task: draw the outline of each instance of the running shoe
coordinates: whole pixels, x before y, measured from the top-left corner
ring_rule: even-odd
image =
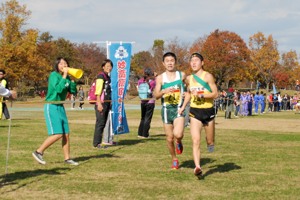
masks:
[[[178,144],[176,141],[176,153],[178,154],[182,154],[183,150],[183,146],[181,140]]]
[[[40,153],[36,151],[35,150],[32,154],[32,155],[35,159],[35,160],[41,164],[45,165],[46,163],[46,162],[43,158],[43,154]]]
[[[102,142],[102,145],[105,146],[110,146],[117,145],[117,143],[115,142],[107,142],[109,143],[105,142]]]
[[[179,163],[177,159],[176,159],[172,161],[172,169],[178,169],[179,167]]]
[[[64,161],[66,164],[72,165],[76,166],[80,164],[79,163],[74,161],[75,160],[69,159],[68,159]]]
[[[214,145],[209,145],[207,146],[208,152],[212,153],[213,151],[214,153]]]
[[[202,176],[202,169],[198,167],[197,166],[194,170],[194,174],[199,180]]]

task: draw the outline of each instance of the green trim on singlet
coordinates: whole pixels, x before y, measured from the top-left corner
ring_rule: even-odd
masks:
[[[182,75],[180,71],[177,71],[176,70],[176,75],[177,73],[178,72],[179,74],[179,79],[172,82],[166,83],[164,83],[161,87],[161,89],[166,89],[171,87],[178,86],[180,89],[180,95],[178,101],[178,103],[172,104],[174,103],[166,104],[166,102],[170,102],[169,101],[165,101],[166,96],[164,95],[162,96],[161,101],[163,106],[168,107],[170,105],[175,105],[175,104],[179,107],[181,107],[183,102],[182,98],[184,90],[184,85],[182,81]]]
[[[176,85],[179,84],[181,85],[182,84],[182,80],[177,80],[169,83],[165,83],[162,85],[162,89],[165,89]]]
[[[172,82],[166,83],[165,83],[160,87],[163,89],[165,89],[176,85],[179,84],[184,88],[183,85],[181,72],[179,71],[178,70],[179,74],[179,78],[181,79]]]
[[[210,92],[212,92],[211,88],[210,87],[207,83],[208,82],[206,82],[199,77],[197,75],[193,74],[194,79],[199,83],[206,89]]]

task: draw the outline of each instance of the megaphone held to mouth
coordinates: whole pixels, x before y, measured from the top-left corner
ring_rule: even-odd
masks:
[[[69,68],[68,73],[70,75],[76,78],[76,79],[80,79],[81,78],[83,74],[83,70],[74,68]]]

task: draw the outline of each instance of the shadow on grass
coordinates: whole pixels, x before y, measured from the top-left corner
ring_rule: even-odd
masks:
[[[9,124],[5,125],[0,125],[0,128],[8,128],[9,126]],[[11,127],[20,127],[20,125],[11,125]]]
[[[180,164],[180,167],[190,168],[194,169],[195,167],[194,161],[192,160],[188,160],[183,162]],[[201,158],[201,166],[203,166],[209,163],[212,163],[216,161],[209,158]]]
[[[118,145],[127,145],[125,146],[130,145],[135,145],[144,141],[145,139],[144,140],[140,140],[136,139],[137,140],[122,140],[118,141]]]
[[[135,145],[140,143],[144,143],[149,141],[153,141],[160,140],[162,139],[157,137],[157,138],[150,136],[152,137],[146,138],[141,138],[129,140],[119,140],[121,141],[117,142],[117,145],[122,145],[126,146],[131,145]]]
[[[12,123],[16,121],[32,121],[32,118],[12,118]],[[40,120],[45,120],[42,118],[40,118]]]
[[[228,172],[234,170],[238,170],[242,168],[234,163],[225,163],[220,165],[215,165],[208,168],[210,168],[206,173],[202,175],[201,179],[205,179],[205,177],[210,175],[214,173],[223,173]],[[189,161],[185,161],[179,166],[181,167],[190,168],[194,169],[195,167],[194,161],[192,160],[187,160]],[[215,162],[215,160],[208,158],[201,158],[201,167],[207,164]]]
[[[223,173],[228,172],[234,170],[238,170],[242,168],[240,166],[235,164],[236,163],[223,163],[225,164],[211,166],[209,170],[204,174],[202,175],[202,179],[205,179],[205,177],[210,175],[214,173]]]
[[[147,141],[145,140],[121,140],[117,142],[117,145],[109,146],[104,147],[106,148],[101,148],[99,149],[95,148],[96,152],[102,152],[103,154],[98,155],[100,154],[95,155],[78,157],[74,158],[75,161],[80,162],[86,161],[91,159],[108,158],[118,158],[118,156],[115,156],[114,153],[126,147],[127,146],[131,145],[135,145],[142,142]]]
[[[117,151],[115,150],[113,151],[108,154],[109,153],[98,155],[86,156],[78,157],[74,159],[75,161],[80,162],[86,161],[91,159],[106,158],[119,157],[112,154],[114,151]]]
[[[48,175],[57,175],[66,174],[59,171],[71,170],[69,169],[71,168],[54,168],[52,169],[39,169],[31,171],[22,171],[8,174],[0,176],[0,188],[5,187],[3,186],[18,184],[17,181],[33,177],[35,177],[47,174]],[[18,188],[13,189],[13,190],[17,190],[17,189],[25,186],[29,183],[25,183],[27,184],[19,185]]]
[[[167,136],[164,134],[157,134],[155,135],[151,135],[150,138],[163,137]]]

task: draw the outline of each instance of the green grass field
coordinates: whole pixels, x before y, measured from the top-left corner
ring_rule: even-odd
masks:
[[[193,174],[194,165],[192,155],[191,140],[189,128],[185,128],[185,136],[183,140],[184,148],[183,154],[178,156],[180,164],[180,170],[171,170],[171,159],[167,149],[159,109],[155,110],[150,134],[152,138],[142,140],[137,138],[137,132],[140,116],[139,109],[129,108],[126,112],[131,133],[114,137],[118,142],[117,146],[99,150],[92,147],[95,116],[91,106],[84,104],[85,110],[70,110],[68,105],[66,105],[71,131],[71,153],[73,158],[81,164],[77,166],[70,166],[63,163],[63,157],[60,140],[45,151],[44,159],[48,161],[46,165],[40,165],[33,158],[31,154],[47,137],[42,108],[42,104],[27,104],[23,103],[14,105],[11,111],[12,116],[11,133],[8,164],[6,169],[6,161],[9,121],[5,120],[0,121],[0,199],[144,199],[300,199],[300,123],[293,124],[296,119],[300,122],[300,116],[292,112],[270,113],[261,116],[224,120],[224,113],[220,112],[216,120],[216,152],[208,153],[206,149],[204,134],[202,134],[202,154],[201,163],[204,173],[203,180],[198,180]],[[274,124],[282,123],[282,126],[287,126],[287,131],[260,129],[266,120],[274,120]],[[257,122],[253,130],[250,128],[244,129],[235,126],[235,123],[242,122],[246,125],[254,118]],[[222,128],[226,123],[230,128]]]

